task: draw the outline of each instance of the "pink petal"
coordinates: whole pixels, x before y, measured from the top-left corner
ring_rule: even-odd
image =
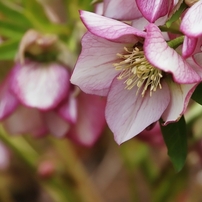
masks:
[[[51,111],[46,111],[48,112],[44,112],[45,122],[48,129],[51,134],[59,138],[64,137],[69,130],[70,128],[70,124],[56,113],[57,112]]]
[[[106,119],[108,124],[110,128],[114,134],[116,142],[120,144],[128,140],[143,131],[147,127],[158,120],[159,120],[162,114],[167,107],[169,103],[170,99],[170,95],[169,90],[167,84],[162,82],[162,90],[158,90],[150,97],[148,91],[143,98],[141,95],[136,95],[137,88],[135,87],[130,90],[125,89],[125,83],[115,79],[109,92],[106,109]]]
[[[146,33],[142,31],[136,29],[124,23],[105,17],[89,12],[85,11],[80,11],[80,15],[81,19],[89,31],[93,34],[101,37],[115,42],[128,43],[136,43],[139,41],[138,36],[141,37],[145,37]]]
[[[132,26],[136,28],[137,29],[141,30],[145,30],[146,26],[150,23],[143,17],[139,17],[141,18],[138,18],[132,21]]]
[[[196,82],[200,80],[199,76],[185,60],[173,49],[168,46],[161,33],[159,29],[156,25],[150,23],[147,27],[147,36],[145,40],[144,47],[144,49],[145,55],[147,59],[153,66],[158,68],[164,71],[164,72],[168,72],[172,73],[174,81],[178,83],[187,83],[187,84]]]
[[[189,37],[185,36],[183,43],[182,49],[182,53],[183,57],[184,57],[186,58],[191,56],[195,49],[197,44],[198,39],[197,38]]]
[[[25,64],[21,65],[20,64],[16,65],[13,72],[12,81],[11,87],[13,91],[22,103],[27,106],[34,107],[45,110],[53,108],[58,105],[59,102],[67,95],[69,88],[70,84],[69,80],[70,76],[67,70],[62,66],[56,63],[45,63],[31,62],[27,61]]]
[[[3,123],[7,131],[11,134],[23,134],[30,133],[34,135],[35,136],[39,136],[43,134],[46,130],[41,112],[40,113],[37,109],[25,107],[23,106],[19,106],[12,115],[9,116]]]
[[[194,4],[194,5],[190,7],[183,18],[180,26],[180,30],[185,34],[188,36],[193,37],[197,37],[202,34],[202,14],[201,16],[202,10],[202,1],[199,1]]]
[[[137,5],[139,9],[142,14],[148,21],[152,23],[156,21],[159,18],[166,15],[168,13],[169,9],[169,1],[167,0],[136,0]]]
[[[103,2],[99,3],[96,3],[94,11],[96,14],[103,15],[103,6],[104,8]]]
[[[173,122],[179,120],[180,118],[184,113],[186,109],[192,94],[195,89],[197,85],[198,84],[184,84],[180,85],[171,81],[168,83],[171,95],[170,102],[167,108],[163,114],[162,117],[165,122],[165,125],[171,122]]]
[[[115,55],[118,53],[123,52],[124,44],[122,44],[111,42],[91,34],[89,31],[82,39],[82,51],[76,64],[71,80],[72,83],[79,86],[85,93],[95,94],[103,96],[107,95],[109,87],[114,77],[120,73],[114,69],[113,64],[117,61],[118,57]]]
[[[136,2],[133,0],[105,0],[104,3],[104,16],[111,18],[117,19],[120,20],[132,20],[141,17],[142,15],[137,7]]]
[[[1,84],[0,89],[0,120],[4,119],[5,118],[9,115],[15,110],[19,103],[19,102],[15,96],[10,91],[10,77],[9,77]]]
[[[72,92],[63,102],[58,108],[57,111],[61,117],[67,121],[68,122],[72,124],[75,124],[77,120],[77,115],[78,111],[77,109],[78,107],[77,98]]]
[[[97,140],[100,136],[105,126],[105,115],[104,117],[105,103],[106,105],[105,99],[98,96],[92,95],[88,95],[81,92],[78,97],[78,119],[76,124],[72,126],[69,132],[68,133],[68,137],[80,144],[86,146],[92,146]]]

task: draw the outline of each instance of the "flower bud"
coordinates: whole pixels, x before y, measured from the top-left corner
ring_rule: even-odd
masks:
[[[37,56],[46,52],[50,52],[49,53],[52,51],[55,52],[56,44],[57,40],[58,40],[56,35],[49,34],[43,35],[40,33],[34,30],[28,30],[23,37],[20,44],[19,51],[17,60],[18,58],[22,64],[23,63],[25,59],[24,58],[26,53],[30,55]]]

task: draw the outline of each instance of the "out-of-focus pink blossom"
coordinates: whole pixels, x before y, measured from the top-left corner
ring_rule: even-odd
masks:
[[[56,45],[57,41],[54,37],[44,36],[32,30],[25,34],[25,35],[20,46],[17,62],[7,77],[0,86],[0,95],[1,99],[0,110],[0,118],[3,122],[3,125],[10,134],[31,134],[36,137],[40,137],[47,134],[51,134],[57,137],[68,137],[80,144],[87,146],[92,146],[101,134],[105,124],[104,110],[105,108],[105,100],[97,96],[89,95],[79,91],[78,88],[70,83],[71,69],[65,65],[56,60],[52,61],[45,61],[38,60],[38,56],[47,57],[46,52],[58,50]]]
[[[107,102],[105,115],[108,124],[115,136],[115,140],[120,144],[140,133],[147,127],[158,120],[162,117],[166,124],[170,122],[177,121],[185,111],[189,100],[192,93],[201,78],[194,69],[199,67],[195,64],[191,65],[186,61],[173,49],[168,46],[161,33],[161,32],[155,24],[150,24],[146,27],[147,31],[145,32],[136,29],[124,23],[98,15],[89,12],[81,11],[81,19],[89,31],[84,36],[82,40],[82,51],[80,55],[71,78],[71,82],[79,86],[84,92],[98,95],[107,96]]]

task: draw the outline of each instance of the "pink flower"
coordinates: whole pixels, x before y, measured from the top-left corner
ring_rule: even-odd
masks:
[[[15,73],[10,75],[3,84],[0,90],[0,93],[2,100],[0,107],[0,113],[3,124],[7,131],[11,134],[31,134],[36,137],[40,137],[50,133],[57,137],[67,137],[80,144],[87,146],[92,146],[100,136],[105,125],[104,109],[105,107],[105,100],[95,95],[87,95],[82,92],[75,93],[75,87],[67,80],[68,84],[64,84],[69,88],[65,87],[64,96],[60,96],[60,91],[55,90],[53,81],[51,85],[53,94],[45,82],[38,82],[43,78],[46,82],[46,76],[50,78],[47,82],[51,81],[50,74],[37,74],[37,77],[30,78],[30,74],[20,77],[19,82],[25,84],[20,86],[24,93],[25,101],[21,98],[22,93],[20,92],[16,93],[15,88],[22,90],[16,87],[18,83],[14,86],[15,79],[14,76],[20,65],[17,63],[17,70],[14,68]],[[41,68],[40,63],[37,67],[36,62],[32,63],[35,68]],[[56,96],[57,99],[52,99],[53,95],[58,92],[58,97]],[[30,95],[32,96],[35,93],[34,99],[29,99]],[[28,62],[29,66],[32,62],[30,61]],[[63,67],[65,72],[68,70]],[[26,68],[24,64],[22,68]],[[28,86],[32,86],[31,90]],[[30,90],[23,90],[27,88]],[[39,89],[37,91],[37,85]],[[43,106],[50,106],[48,107]]]
[[[183,45],[182,51],[182,55],[185,57],[188,57],[197,53],[201,52],[202,39],[201,34],[202,36],[202,27],[201,29],[202,23],[201,24],[202,16],[201,14],[202,10],[202,2],[200,1],[199,1],[189,8],[187,10],[183,18],[180,26],[180,30],[185,34],[185,39]]]
[[[201,16],[202,8],[202,1],[198,1],[198,2],[194,4],[194,5],[189,8],[188,9],[182,20],[180,27],[180,30],[186,35],[190,37],[194,37],[195,38],[201,35],[202,35],[202,14]]]
[[[21,42],[18,58],[21,61],[17,61],[15,65],[5,80],[0,87],[0,95],[1,99],[0,108],[0,120],[2,120],[5,128],[11,134],[23,134],[30,133],[36,137],[40,137],[49,133],[57,137],[67,137],[80,144],[87,146],[92,146],[96,141],[100,135],[105,125],[105,115],[104,117],[105,100],[95,95],[87,95],[70,83],[71,69],[55,59],[55,50],[58,50],[56,44],[56,38],[52,36],[44,36],[35,31],[32,30],[27,32]],[[55,60],[41,61],[41,59],[50,55]]]
[[[140,31],[126,24],[101,16],[89,12],[81,11],[81,19],[89,31],[84,36],[82,40],[82,51],[80,55],[71,78],[71,82],[79,86],[84,92],[98,95],[107,96],[107,102],[105,114],[107,122],[115,136],[115,140],[120,144],[128,140],[141,132],[147,127],[161,118],[165,121],[165,124],[178,120],[184,112],[187,106],[190,97],[197,84],[201,79],[194,69],[196,65],[193,67],[186,61],[174,50],[168,46],[157,26],[151,23],[147,27],[147,32]]]

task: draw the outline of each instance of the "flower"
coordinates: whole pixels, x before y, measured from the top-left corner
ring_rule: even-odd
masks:
[[[165,124],[178,120],[184,112],[187,106],[190,96],[201,78],[194,69],[198,65],[192,66],[186,61],[173,49],[169,47],[158,28],[155,24],[149,24],[146,28],[146,32],[138,30],[124,23],[88,12],[81,11],[81,18],[88,30],[82,40],[82,50],[75,67],[71,80],[72,83],[79,86],[84,92],[103,96],[107,96],[107,101],[105,114],[107,122],[115,137],[118,144],[128,140],[141,132],[147,127],[161,118],[165,121]]]
[[[202,16],[201,18],[202,6],[202,2],[200,1],[199,1],[189,8],[187,10],[182,20],[180,27],[180,31],[182,31],[185,35],[185,39],[183,45],[182,51],[182,55],[185,57],[190,57],[190,56],[195,54],[201,52],[202,37],[201,36],[202,32],[201,25]]]
[[[186,35],[190,37],[194,37],[195,38],[201,35],[202,33],[202,14],[201,16],[202,8],[202,2],[200,1],[194,4],[194,5],[187,9],[187,11],[184,16],[181,23],[180,28],[181,31]]]
[[[71,69],[70,67],[57,60],[59,49],[57,45],[57,39],[51,35],[43,35],[33,30],[29,30],[25,35],[21,42],[16,63],[3,82],[0,87],[0,95],[1,99],[0,112],[0,119],[7,131],[11,134],[24,134],[29,133],[36,137],[40,137],[50,133],[57,137],[67,137],[80,144],[87,146],[92,146],[101,134],[102,131],[105,126],[104,110],[105,106],[105,100],[95,95],[88,95],[78,90],[78,88],[70,83]]]

